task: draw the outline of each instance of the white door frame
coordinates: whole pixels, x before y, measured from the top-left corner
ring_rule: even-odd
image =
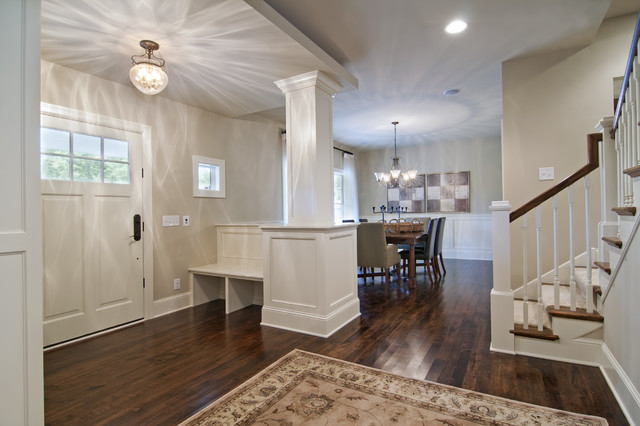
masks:
[[[142,138],[142,165],[144,172],[144,177],[142,181],[142,214],[144,226],[143,251],[143,274],[145,282],[144,295],[144,320],[153,318],[153,229],[152,200],[152,161],[151,138],[151,126],[73,109],[41,102],[41,114],[83,122],[141,134]]]

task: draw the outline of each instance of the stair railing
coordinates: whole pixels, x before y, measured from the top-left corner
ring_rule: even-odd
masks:
[[[497,350],[510,351],[510,347],[498,348],[495,342],[500,340],[493,332],[504,331],[504,326],[494,328],[493,322],[508,317],[505,311],[510,308],[513,312],[513,302],[509,308],[507,304],[505,281],[510,281],[510,267],[503,264],[510,261],[510,256],[505,254],[510,252],[510,241],[509,224],[522,217],[523,246],[523,286],[522,290],[523,302],[523,328],[528,329],[528,320],[531,316],[528,300],[535,298],[535,306],[530,308],[537,310],[537,329],[542,332],[544,328],[541,254],[544,243],[542,233],[542,203],[553,198],[552,204],[554,219],[553,233],[554,281],[553,301],[554,307],[559,307],[560,288],[558,267],[558,227],[557,223],[558,205],[558,194],[568,189],[570,264],[569,268],[571,297],[570,310],[576,311],[576,297],[577,291],[575,277],[575,246],[574,242],[575,226],[573,218],[574,212],[575,196],[574,183],[586,178],[584,183],[586,220],[586,237],[587,266],[591,266],[590,257],[590,227],[588,207],[590,184],[588,175],[599,167],[598,145],[603,139],[602,133],[594,133],[587,136],[587,164],[554,186],[513,211],[507,216],[503,213],[510,207],[506,201],[492,203],[494,231],[494,290],[491,294],[497,297],[492,301],[492,347]],[[536,265],[535,296],[529,292],[527,277],[527,251],[526,246],[527,214],[534,209],[536,228]],[[496,289],[496,276],[509,270],[509,276],[498,279],[502,288]],[[586,293],[592,293],[590,276],[588,275]],[[587,312],[593,311],[593,300],[588,298]],[[498,300],[505,301],[505,306],[498,307]],[[502,220],[509,221],[505,224],[497,223]],[[508,341],[502,337],[502,341]]]
[[[633,189],[633,176],[640,176],[640,108],[638,104],[640,100],[640,65],[637,59],[640,55],[640,13],[637,20],[633,39],[631,45],[622,85],[610,134],[614,140],[617,160],[617,207],[612,209],[620,214],[628,214],[625,210],[635,209],[637,202]],[[600,299],[603,304],[609,295],[611,290],[615,283],[632,241],[637,233],[640,219],[636,219],[633,227],[624,244],[617,263],[613,269],[609,278],[609,284],[604,290]],[[618,237],[620,237],[620,231],[618,226]]]
[[[640,14],[636,25],[621,89],[617,104],[612,128],[610,134],[615,141],[617,156],[618,207],[632,207],[634,203],[633,182],[631,172],[640,168],[640,140],[638,127],[640,119],[640,109],[637,104],[640,99],[640,73],[636,59],[639,55],[640,47],[639,41],[640,37]]]

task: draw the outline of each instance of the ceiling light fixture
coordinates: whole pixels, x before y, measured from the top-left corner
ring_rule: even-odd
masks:
[[[159,44],[150,40],[142,40],[139,45],[145,49],[145,54],[141,55],[133,55],[131,58],[134,66],[130,69],[129,74],[130,79],[136,88],[146,95],[154,95],[163,91],[166,87],[168,83],[168,77],[164,70],[165,61],[153,55],[153,51],[159,50]]]
[[[398,120],[390,123],[394,125],[394,156],[392,160],[392,169],[388,172],[375,172],[374,174],[377,182],[389,187],[406,186],[410,186],[417,177],[417,170],[410,170],[406,172],[402,172],[399,165],[400,158],[397,155],[397,145],[396,141]]]
[[[463,21],[459,20],[455,20],[450,23],[445,27],[445,31],[448,33],[453,34],[459,33],[463,31],[467,28],[467,23]]]

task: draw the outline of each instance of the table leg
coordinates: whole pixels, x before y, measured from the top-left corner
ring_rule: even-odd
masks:
[[[416,273],[416,269],[415,250],[414,251],[415,246],[412,242],[408,245],[410,246],[409,257],[409,288],[415,288],[416,281],[415,277]]]

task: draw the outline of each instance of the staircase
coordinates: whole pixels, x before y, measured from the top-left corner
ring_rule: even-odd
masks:
[[[640,63],[638,59],[640,24],[639,16],[622,90],[614,117],[603,118],[596,127],[599,132],[587,136],[587,164],[548,190],[513,211],[508,201],[494,201],[491,207],[493,219],[493,263],[494,285],[491,294],[491,347],[493,351],[532,356],[597,366],[601,369],[631,423],[640,423],[640,371],[638,357],[640,350],[640,323],[637,312],[640,301],[640,238],[636,238],[640,222],[638,211],[640,195]],[[590,201],[592,184],[601,186],[597,210]],[[591,173],[599,168],[600,172],[599,182],[591,182]],[[512,275],[512,267],[522,270]]]

